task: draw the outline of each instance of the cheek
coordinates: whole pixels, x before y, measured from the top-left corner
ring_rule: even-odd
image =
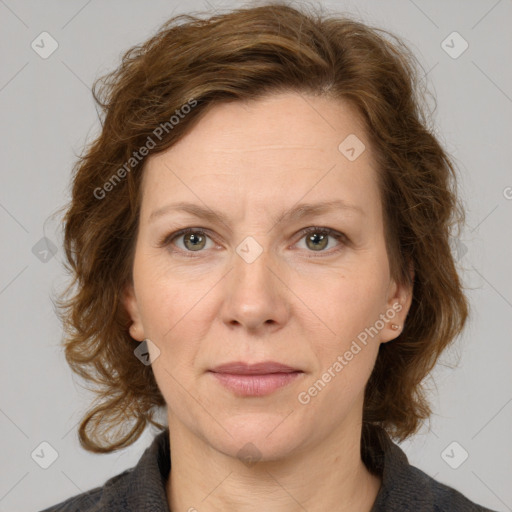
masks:
[[[382,264],[371,262],[367,264],[354,266],[347,265],[345,268],[331,269],[323,273],[317,272],[314,279],[302,278],[295,283],[294,291],[308,307],[310,311],[305,311],[306,315],[298,318],[303,318],[305,323],[302,328],[308,331],[316,330],[317,336],[313,338],[318,349],[324,351],[339,350],[345,347],[362,332],[374,324],[385,310],[386,302],[387,279],[388,275]],[[313,336],[315,332],[310,332],[309,337]]]
[[[207,284],[190,282],[188,286],[184,286],[174,281],[158,280],[154,285],[147,288],[140,296],[142,305],[142,319],[147,337],[152,338],[165,349],[170,345],[177,346],[186,338],[190,344],[193,340],[186,334],[198,333],[206,323],[207,318],[204,308],[205,303],[203,297],[208,289]]]
[[[169,264],[169,259],[163,251],[151,252],[140,246],[136,255],[133,270],[138,305],[144,327],[146,337],[161,343],[165,342],[168,338],[176,338],[176,333],[184,329],[193,327],[190,320],[196,310],[201,308],[202,297],[215,285],[215,277],[210,274],[194,275],[189,271],[183,272]]]
[[[211,303],[215,286],[218,281],[218,276],[210,274],[191,277],[190,273],[181,275],[177,272],[171,272],[156,261],[152,264],[151,260],[140,259],[138,268],[134,266],[134,279],[136,279],[138,303],[145,336],[151,340],[159,349],[159,356],[153,364],[153,369],[157,382],[176,388],[175,379],[183,384],[193,377],[193,371],[200,352],[202,340],[207,339],[209,330],[214,318],[215,311]]]
[[[379,320],[379,314],[383,312],[384,285],[372,273],[366,274],[347,271],[317,282],[322,289],[321,293],[310,294],[308,300],[314,305],[310,308],[319,314],[319,322],[304,319],[301,329],[309,343],[316,362],[315,369],[301,387],[298,402],[305,406],[304,414],[317,418],[320,410],[324,412],[324,420],[327,424],[347,415],[357,401],[361,399],[362,394],[373,369],[378,353],[379,344],[378,337],[371,328]],[[318,323],[318,331],[313,329],[313,323]]]
[[[145,335],[159,348],[158,357],[152,361],[152,369],[159,388],[169,408],[173,410],[179,410],[183,408],[182,415],[187,415],[186,404],[190,404],[190,397],[185,390],[192,388],[195,361],[200,350],[200,341],[205,335],[205,326],[207,322],[201,297],[205,294],[205,288],[199,283],[190,283],[188,287],[171,280],[158,279],[154,281],[148,279],[147,285],[141,293],[142,313]]]

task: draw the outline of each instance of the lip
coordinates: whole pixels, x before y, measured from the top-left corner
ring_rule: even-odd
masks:
[[[285,373],[300,372],[300,369],[272,361],[268,361],[252,364],[244,363],[246,362],[236,361],[220,365],[210,370],[215,373],[225,374],[246,375],[264,375],[276,373]]]
[[[209,371],[216,380],[226,388],[238,396],[264,396],[270,394],[294,381],[300,375],[304,373],[300,370],[280,363],[270,361],[253,364],[249,364],[242,362],[234,362],[220,365]]]
[[[295,380],[302,372],[271,373],[262,375],[257,373],[257,375],[220,373],[211,372],[215,379],[226,388],[238,396],[251,396],[255,397],[268,395],[289,384]]]

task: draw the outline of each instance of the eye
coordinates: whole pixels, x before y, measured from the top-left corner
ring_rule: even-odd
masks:
[[[346,235],[330,228],[320,227],[312,227],[303,229],[300,233],[300,240],[305,239],[305,245],[309,252],[333,253],[341,250],[347,242]],[[206,233],[206,230],[199,228],[185,228],[164,237],[158,244],[159,247],[165,247],[171,245],[176,246],[179,250],[171,252],[178,252],[187,256],[193,257],[192,253],[198,253],[211,247],[207,247],[207,243],[210,238]],[[325,248],[329,246],[330,239],[334,239],[339,242],[338,247],[333,250],[326,251]],[[178,242],[183,242],[181,247]]]
[[[169,236],[165,237],[159,245],[164,246],[174,243],[182,252],[199,252],[205,248],[208,237],[203,229],[192,228],[186,228],[171,234]],[[183,248],[174,240],[183,242]]]
[[[335,252],[340,251],[346,241],[346,237],[344,234],[329,228],[319,227],[310,227],[301,231],[301,240],[305,237],[305,246],[312,251],[309,252]],[[336,248],[332,251],[325,251],[324,249],[329,245],[329,241],[334,238],[338,242],[341,247]]]

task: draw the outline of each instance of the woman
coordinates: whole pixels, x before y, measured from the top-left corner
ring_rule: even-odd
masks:
[[[426,125],[419,98],[413,57],[397,38],[350,19],[323,16],[281,5],[270,4],[203,19],[186,16],[172,18],[150,41],[131,49],[95,96],[105,113],[101,134],[76,165],[71,203],[65,218],[65,249],[74,281],[62,306],[67,333],[65,355],[74,372],[98,384],[98,401],[82,421],[78,433],[83,448],[101,454],[131,445],[150,423],[162,430],[135,468],[47,510],[167,511],[380,511],[488,510],[410,465],[397,443],[415,433],[431,412],[420,383],[465,324],[468,308],[450,250],[450,233],[464,218],[454,190],[455,171],[449,158]],[[165,406],[168,426],[155,422],[154,413]]]

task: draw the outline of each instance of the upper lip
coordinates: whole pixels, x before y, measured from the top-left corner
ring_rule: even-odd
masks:
[[[219,365],[209,371],[217,373],[261,375],[273,373],[288,373],[301,371],[299,369],[273,361],[268,361],[252,364],[244,363],[246,362],[237,361]]]

